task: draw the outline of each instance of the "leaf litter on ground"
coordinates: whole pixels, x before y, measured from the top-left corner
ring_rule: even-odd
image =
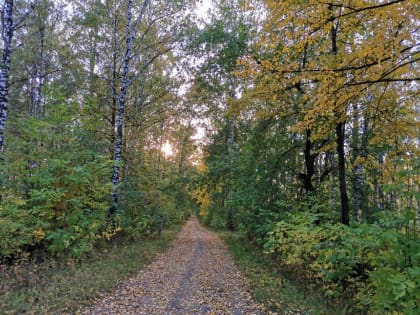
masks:
[[[268,313],[263,306],[254,302],[249,291],[246,281],[237,268],[225,245],[216,234],[207,230],[200,225],[197,218],[193,217],[187,223],[170,247],[136,275],[123,282],[111,293],[103,295],[91,306],[80,310],[78,314],[238,314],[256,315]]]

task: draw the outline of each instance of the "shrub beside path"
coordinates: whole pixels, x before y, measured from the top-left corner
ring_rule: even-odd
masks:
[[[226,247],[216,234],[202,227],[196,218],[192,217],[187,223],[168,249],[157,257],[153,262],[142,270],[135,276],[121,283],[112,293],[104,295],[91,306],[83,310],[78,314],[224,314],[265,314],[261,306],[255,304],[247,288],[246,282],[237,269]]]

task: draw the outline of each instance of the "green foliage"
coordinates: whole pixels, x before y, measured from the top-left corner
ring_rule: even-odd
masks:
[[[24,212],[16,205],[9,205],[0,207],[0,243],[1,255],[10,255],[15,253],[27,246],[35,245],[39,239],[45,236],[44,227],[47,224],[42,220],[36,217],[34,218],[30,213]]]
[[[108,178],[109,163],[106,158],[86,141],[93,135],[77,122],[77,104],[64,101],[63,96],[52,90],[51,95],[53,101],[45,107],[45,115],[41,118],[21,118],[15,121],[14,133],[8,138],[14,140],[8,150],[5,158],[3,171],[8,174],[7,191],[3,192],[3,201],[0,213],[3,237],[0,255],[5,256],[12,255],[28,246],[45,248],[55,254],[65,252],[75,256],[80,256],[90,250],[97,239],[101,237],[105,224],[110,186]]]
[[[119,212],[121,216],[121,229],[133,239],[140,239],[155,233],[159,232],[162,228],[183,222],[188,217],[190,212],[189,205],[190,196],[188,196],[184,185],[179,184],[180,179],[176,175],[158,178],[155,178],[156,174],[149,167],[141,166],[137,175],[134,174],[126,178],[121,184],[119,188],[120,193],[119,206]]]
[[[420,291],[420,268],[418,264],[416,267],[409,267],[405,269],[389,267],[383,267],[379,268],[372,273],[371,277],[372,285],[375,290],[373,297],[374,308],[378,310],[391,310],[403,312],[403,314],[417,314],[420,301],[419,297]]]
[[[129,225],[124,229],[127,234],[133,239],[139,240],[149,235],[154,231],[158,230],[158,223],[156,219],[149,215],[145,215],[145,216],[136,219],[136,221],[132,223],[134,224]]]
[[[341,309],[337,309],[326,301],[320,293],[301,283],[297,283],[290,280],[293,276],[285,270],[282,269],[277,262],[270,257],[264,254],[261,248],[251,242],[239,232],[231,233],[223,232],[221,235],[223,239],[228,245],[231,252],[236,262],[243,273],[248,278],[254,297],[257,302],[264,304],[267,310],[273,311],[279,314],[289,314],[292,312],[299,314],[317,315],[322,314],[342,314]]]
[[[321,286],[327,298],[341,298],[348,296],[354,299],[354,310],[391,311],[402,312],[406,314],[415,314],[418,301],[418,293],[420,258],[419,254],[420,248],[418,235],[408,235],[407,230],[401,227],[407,224],[412,225],[417,223],[410,221],[406,221],[407,216],[403,214],[384,220],[379,220],[377,224],[354,224],[350,227],[337,224],[331,224],[315,225],[317,217],[309,213],[289,214],[285,219],[276,223],[274,229],[268,233],[264,246],[265,252],[277,258],[280,263],[289,268],[297,268],[302,277]],[[390,228],[390,223],[398,228]]]

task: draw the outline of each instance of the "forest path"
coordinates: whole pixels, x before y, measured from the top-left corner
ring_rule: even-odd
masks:
[[[147,266],[136,275],[120,284],[115,291],[98,299],[94,305],[83,310],[80,314],[225,314],[264,314],[253,301],[243,278],[237,269],[226,247],[217,235],[209,231],[200,225],[197,218],[193,217],[187,223],[168,249],[157,257],[151,264]]]

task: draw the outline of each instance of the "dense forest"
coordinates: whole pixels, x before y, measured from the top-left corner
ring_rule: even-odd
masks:
[[[67,255],[78,258],[89,253],[98,241],[120,235],[138,241],[195,213],[206,226],[239,232],[246,241],[260,247],[269,258],[285,270],[318,287],[327,300],[347,302],[347,313],[367,313],[420,314],[420,158],[419,154],[420,134],[420,14],[416,0],[359,0],[291,1],[215,0],[205,14],[200,1],[106,0],[5,0],[1,2],[0,139],[0,258],[5,263],[41,252],[50,257]]]

